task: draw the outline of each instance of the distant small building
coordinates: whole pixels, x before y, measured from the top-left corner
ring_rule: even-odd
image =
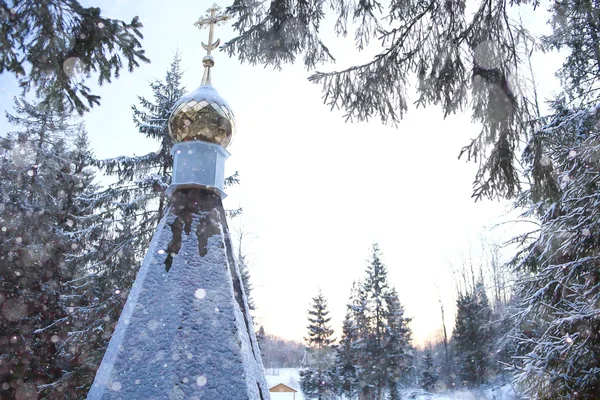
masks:
[[[280,383],[270,388],[269,391],[272,393],[292,393],[292,400],[295,400],[295,398],[297,390],[294,389],[282,383]],[[277,397],[279,400],[279,398],[284,399],[281,397]]]

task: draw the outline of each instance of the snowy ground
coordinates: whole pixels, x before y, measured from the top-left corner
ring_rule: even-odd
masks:
[[[514,391],[510,385],[506,385],[501,387],[491,387],[475,389],[470,391],[464,390],[448,391],[441,393],[428,393],[421,390],[407,390],[402,393],[402,399],[419,400],[517,400],[521,398],[516,395]]]
[[[428,393],[421,390],[410,389],[403,391],[402,398],[408,400],[517,400],[521,397],[517,396],[509,384],[501,387],[485,387],[469,391],[463,390],[449,391],[441,393]],[[304,400],[299,385],[299,369],[285,368],[287,369],[266,369],[266,377],[269,388],[282,383],[298,391],[295,395],[295,400]],[[271,400],[294,400],[293,393],[271,393]]]

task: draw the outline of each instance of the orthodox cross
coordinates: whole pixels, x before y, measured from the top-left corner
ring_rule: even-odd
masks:
[[[200,29],[202,29],[209,26],[209,37],[208,44],[202,43],[202,47],[207,51],[207,55],[210,56],[212,50],[217,48],[220,43],[220,39],[217,39],[213,44],[214,26],[224,22],[231,18],[231,16],[224,13],[217,13],[222,9],[214,3],[213,6],[208,9],[206,15],[202,18],[201,18],[193,24]]]

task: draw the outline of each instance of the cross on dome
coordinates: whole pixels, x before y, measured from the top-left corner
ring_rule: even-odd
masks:
[[[214,64],[214,60],[210,53],[220,45],[220,38],[213,42],[214,32],[214,27],[223,23],[231,18],[231,16],[225,13],[218,13],[222,8],[214,4],[206,11],[207,13],[205,16],[200,18],[193,24],[200,29],[209,28],[209,35],[208,44],[201,43],[202,47],[207,51],[207,55],[203,59],[203,64],[205,69],[202,81],[202,84],[210,84],[210,69]]]

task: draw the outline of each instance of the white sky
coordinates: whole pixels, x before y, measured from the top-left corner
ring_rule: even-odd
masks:
[[[237,119],[237,128],[226,170],[241,172],[241,185],[228,191],[225,207],[245,209],[243,216],[229,222],[232,229],[244,225],[244,231],[253,238],[245,246],[249,255],[257,322],[269,333],[300,341],[306,332],[306,310],[320,287],[328,299],[335,329],[339,331],[352,282],[363,277],[372,242],[379,242],[391,284],[397,288],[418,344],[436,337],[440,328],[439,296],[444,300],[449,334],[453,323],[454,301],[449,263],[457,265],[471,251],[476,255],[483,239],[499,241],[508,236],[503,228],[490,234],[489,228],[506,218],[507,203],[490,202],[474,203],[471,194],[476,165],[457,160],[458,152],[479,131],[467,115],[457,115],[444,120],[440,109],[412,109],[397,128],[382,126],[378,120],[366,123],[344,123],[341,112],[332,112],[322,104],[320,87],[305,80],[310,74],[299,65],[285,67],[283,72],[244,65],[220,52],[214,52],[213,85],[232,107]],[[189,91],[199,86],[202,74],[200,41],[207,41],[207,30],[199,32],[192,24],[213,3],[181,0],[95,1],[105,15],[126,20],[138,14],[145,26],[143,46],[152,62],[98,90],[103,103],[86,115],[85,120],[95,154],[100,158],[147,153],[159,147],[138,133],[132,121],[131,105],[138,104],[137,95],[152,97],[148,82],[163,77],[177,47],[183,57],[184,83]],[[336,66],[323,66],[321,70],[339,69],[357,61],[352,41],[331,40],[327,43],[339,61]],[[537,57],[536,79],[544,96],[557,86],[547,58],[556,66],[556,56]],[[12,77],[2,76],[0,80],[0,109],[10,110],[16,87]],[[224,42],[232,36],[231,24],[217,28],[216,35]],[[536,25],[545,18],[536,14]]]

